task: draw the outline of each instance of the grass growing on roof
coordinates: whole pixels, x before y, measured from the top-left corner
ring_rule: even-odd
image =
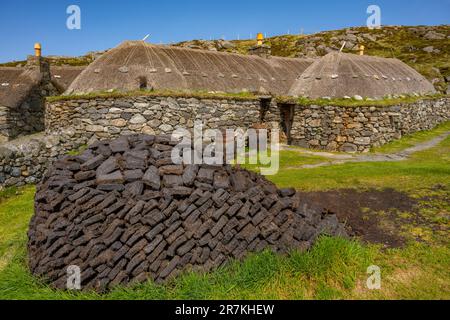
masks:
[[[202,91],[189,91],[163,90],[137,90],[128,92],[112,91],[95,92],[87,94],[71,95],[56,96],[46,97],[46,102],[52,102],[74,100],[88,100],[100,98],[121,98],[145,96],[154,97],[163,97],[186,98],[211,99],[240,100],[258,100],[259,98],[251,92],[229,93],[214,93]]]
[[[340,98],[324,99],[314,99],[303,97],[298,98],[288,97],[277,97],[277,103],[283,103],[296,104],[302,106],[327,106],[350,107],[386,107],[399,105],[406,104],[411,104],[415,103],[419,101],[440,99],[448,96],[449,95],[438,94],[433,95],[423,96],[407,96],[395,98],[386,98],[378,100],[373,100],[367,99],[361,100],[357,100],[353,98],[347,99]]]

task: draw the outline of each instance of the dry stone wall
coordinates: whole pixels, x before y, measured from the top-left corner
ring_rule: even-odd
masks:
[[[0,142],[5,142],[13,139],[17,137],[29,135],[33,133],[44,131],[44,98],[41,92],[46,89],[39,87],[35,87],[24,102],[14,108],[10,107],[0,106]]]
[[[293,144],[307,148],[320,149],[331,151],[358,152],[367,152],[372,147],[380,146],[394,140],[399,139],[403,136],[418,131],[431,129],[439,124],[450,120],[450,98],[432,100],[423,100],[415,103],[384,107],[372,107],[368,106],[360,107],[313,106],[295,106],[295,110],[291,134]]]
[[[238,127],[247,128],[260,121],[260,100],[223,100],[187,98],[157,97],[142,96],[116,99],[112,98],[101,98],[86,100],[73,100],[48,103],[46,108],[46,133],[56,133],[67,128],[73,128],[76,137],[83,136],[102,138],[111,138],[123,135],[140,133],[149,134],[168,134],[179,128],[192,129],[196,120],[203,120],[205,128],[234,128]]]
[[[48,165],[59,156],[95,140],[139,133],[171,133],[176,127],[191,128],[195,120],[203,120],[205,128],[247,128],[256,123],[263,122],[269,124],[269,128],[286,128],[285,116],[279,111],[283,106],[270,99],[257,100],[207,99],[159,97],[146,97],[82,99],[47,103],[45,115],[46,121],[46,134],[23,138],[0,145],[0,186],[18,186],[39,181]],[[413,132],[430,129],[443,122],[450,120],[450,98],[442,98],[395,106],[381,107],[295,106],[290,139],[293,144],[303,147],[333,151],[364,152],[375,146],[379,146]]]
[[[294,249],[307,250],[320,234],[346,236],[345,229],[336,216],[320,207],[307,206],[295,189],[280,189],[258,174],[225,165],[178,165],[173,163],[171,156],[174,144],[169,136],[133,135],[110,141],[97,142],[79,156],[67,156],[55,162],[38,186],[35,201],[35,214],[31,221],[28,236],[29,267],[34,275],[42,277],[56,288],[66,288],[69,266],[77,266],[81,272],[81,289],[107,290],[116,286],[145,281],[149,278],[161,282],[186,270],[208,271],[223,265],[230,259],[241,259],[249,252],[258,252],[267,248],[282,254]]]
[[[270,128],[291,128],[289,141],[298,146],[331,151],[366,152],[372,147],[379,146],[408,134],[422,130],[428,130],[443,122],[450,120],[450,98],[426,99],[413,103],[383,107],[375,106],[351,107],[331,106],[295,106],[293,118],[289,126],[280,112],[281,105],[277,105],[275,100],[263,102],[258,100],[219,100],[188,98],[154,97],[129,97],[131,98],[111,99],[102,98],[86,100],[61,101],[47,104],[46,117],[46,133],[57,133],[68,128],[74,132],[74,138],[85,137],[110,138],[125,134],[141,133],[148,134],[167,134],[180,127],[191,129],[195,120],[202,120],[207,128],[248,128],[257,123],[264,122],[268,123]]]
[[[46,135],[42,133],[25,137],[6,143],[0,144],[0,187],[22,186],[26,184],[31,184],[38,183],[51,163],[71,150],[75,150],[87,144],[88,140],[82,137],[77,139],[67,135]]]

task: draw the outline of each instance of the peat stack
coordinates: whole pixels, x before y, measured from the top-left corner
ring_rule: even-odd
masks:
[[[154,136],[136,135],[95,143],[79,156],[67,156],[55,162],[38,185],[35,200],[35,213],[30,223],[28,249],[30,270],[33,274],[42,277],[55,288],[66,288],[68,267],[74,265],[80,267],[82,288],[103,291],[118,285],[145,281],[149,278],[161,282],[185,270],[208,271],[222,265],[232,258],[242,259],[248,252],[257,252],[268,248],[276,252],[285,253],[293,249],[305,250],[310,247],[319,234],[346,235],[336,216],[318,207],[306,206],[294,189],[277,190],[276,186],[258,174],[229,166],[189,165],[174,165],[171,159],[171,152],[175,144],[166,136]]]

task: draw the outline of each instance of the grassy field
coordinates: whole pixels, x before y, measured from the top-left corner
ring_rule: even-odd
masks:
[[[19,189],[7,189],[0,194],[0,298],[5,299],[450,299],[450,248],[448,240],[448,232],[450,212],[450,136],[437,147],[414,154],[408,161],[387,163],[356,163],[312,169],[285,169],[289,167],[323,161],[319,156],[299,156],[293,151],[281,151],[281,169],[279,174],[270,178],[280,187],[293,186],[303,191],[354,188],[359,190],[393,188],[423,202],[420,213],[425,215],[440,227],[439,232],[417,222],[413,228],[404,229],[413,236],[404,248],[388,249],[372,244],[364,244],[357,240],[322,237],[309,252],[293,252],[287,256],[279,256],[269,252],[249,256],[243,263],[235,261],[220,269],[208,274],[186,273],[164,285],[156,285],[151,282],[126,288],[118,288],[105,295],[55,291],[30,275],[26,266],[26,233],[29,220],[33,212],[33,200],[35,188],[31,186]],[[450,128],[448,123],[430,132],[418,133],[377,150],[385,152],[398,151],[415,143],[425,141],[441,134]],[[381,268],[381,290],[370,290],[366,288],[367,268],[374,264]],[[414,242],[415,235],[425,232],[430,235]],[[432,233],[440,233],[440,237],[434,237]]]

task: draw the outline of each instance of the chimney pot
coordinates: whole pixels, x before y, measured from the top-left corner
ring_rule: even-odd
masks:
[[[258,46],[262,46],[263,44],[264,37],[262,33],[258,33],[257,36],[257,44]]]
[[[364,55],[365,47],[364,45],[360,45],[359,50],[360,48],[359,55],[362,56]]]
[[[35,52],[35,56],[37,57],[41,57],[42,52],[42,48],[40,43],[35,43],[34,48]]]

